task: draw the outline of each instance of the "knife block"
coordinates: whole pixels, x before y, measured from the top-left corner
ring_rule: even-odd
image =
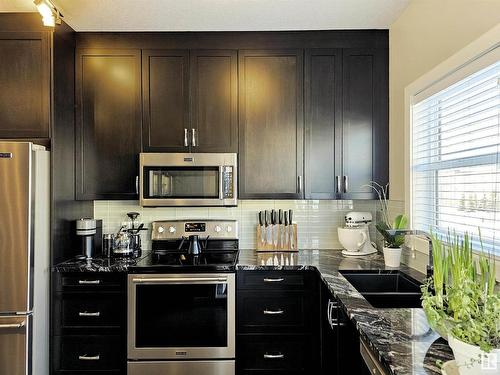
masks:
[[[294,224],[287,226],[280,224],[276,224],[267,226],[271,232],[270,237],[274,240],[270,243],[267,242],[267,238],[266,227],[257,226],[256,231],[257,252],[271,252],[273,251],[294,252],[298,251],[297,238],[297,224]],[[263,237],[265,241],[261,241]],[[261,232],[264,228],[264,233]],[[286,230],[290,231],[287,234]],[[288,237],[288,240],[285,238]]]

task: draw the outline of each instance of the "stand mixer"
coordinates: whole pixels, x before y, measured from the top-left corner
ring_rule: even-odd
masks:
[[[372,222],[372,214],[368,212],[350,212],[345,215],[345,227],[339,227],[338,230],[339,240],[343,247],[342,254],[346,256],[362,256],[376,253],[377,251],[370,239],[369,229],[368,225]]]

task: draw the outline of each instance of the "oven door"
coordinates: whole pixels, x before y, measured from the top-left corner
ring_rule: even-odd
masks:
[[[237,206],[236,180],[237,166],[237,159],[236,154],[175,154],[141,153],[140,158],[140,173],[141,177],[140,194],[142,206]]]
[[[132,274],[128,276],[128,358],[132,360],[147,359],[229,359],[235,358],[235,275],[230,273],[223,274]]]

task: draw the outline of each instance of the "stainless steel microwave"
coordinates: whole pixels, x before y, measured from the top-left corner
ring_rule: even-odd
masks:
[[[237,153],[140,153],[140,205],[145,206],[155,207],[162,206],[237,206]]]

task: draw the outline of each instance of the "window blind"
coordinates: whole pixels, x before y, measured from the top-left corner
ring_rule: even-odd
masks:
[[[473,246],[477,249],[481,247],[477,235],[480,228],[484,249],[500,256],[500,60],[468,75],[412,105],[411,112],[411,221],[414,228],[445,235],[455,231],[460,234],[467,232],[475,236]]]

